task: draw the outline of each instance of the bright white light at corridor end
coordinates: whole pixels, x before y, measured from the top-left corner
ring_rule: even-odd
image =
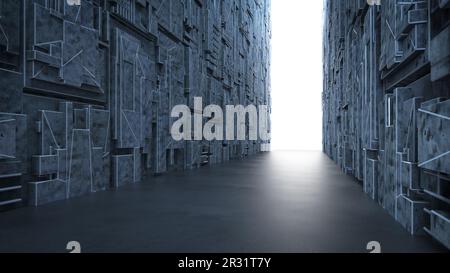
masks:
[[[272,0],[272,28],[273,32],[272,43],[272,100],[273,104],[272,125],[272,150],[322,150],[322,143],[322,77],[322,49],[323,3],[319,0],[308,1],[288,0]]]

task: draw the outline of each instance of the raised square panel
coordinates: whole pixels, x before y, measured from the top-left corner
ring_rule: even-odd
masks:
[[[424,234],[423,228],[426,222],[427,215],[425,214],[424,210],[430,203],[425,201],[419,200],[414,200],[404,195],[402,195],[397,198],[396,205],[397,206],[396,215],[397,221],[402,224],[404,228],[408,230],[412,235],[419,235]]]
[[[29,183],[29,204],[33,206],[40,206],[49,203],[66,199],[67,197],[67,182],[59,180],[48,180],[50,181],[33,182]]]
[[[58,156],[56,155],[46,155],[42,156],[33,156],[33,160],[32,158],[34,173],[35,175],[40,176],[52,174],[56,174],[58,171]]]

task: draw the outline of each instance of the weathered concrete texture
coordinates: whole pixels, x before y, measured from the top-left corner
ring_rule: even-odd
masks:
[[[363,182],[365,192],[382,206],[413,235],[430,234],[449,248],[450,224],[450,141],[450,0],[405,1],[395,0],[381,1],[381,6],[369,6],[365,0],[334,0],[326,2],[326,15],[324,38],[324,91],[323,95],[324,119],[324,150],[346,173],[351,174]]]
[[[191,169],[249,156],[261,150],[261,141],[174,142],[170,135],[172,107],[179,104],[192,105],[194,97],[202,97],[204,105],[263,105],[270,104],[270,0],[81,0],[79,5],[69,5],[66,0],[0,0],[0,210],[24,204],[38,205],[62,199],[80,196],[114,187],[141,181],[143,177],[178,169]]]

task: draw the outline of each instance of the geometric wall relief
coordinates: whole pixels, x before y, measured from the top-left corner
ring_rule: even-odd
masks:
[[[26,86],[38,89],[43,89],[47,92],[95,100],[99,102],[105,102],[105,93],[107,89],[107,48],[99,44],[100,11],[93,1],[82,0],[80,5],[68,5],[65,0],[40,1],[27,1],[27,14],[30,18],[27,22],[26,65]]]
[[[7,70],[15,71],[19,71],[19,68],[21,59],[22,43],[22,39],[19,30],[22,26],[21,13],[21,1],[2,1],[0,5],[0,68]]]
[[[32,164],[33,174],[41,178],[47,178],[43,181],[30,182],[30,202],[34,205],[84,195],[88,193],[107,189],[109,185],[110,165],[110,156],[108,144],[109,112],[89,106],[79,109],[74,109],[73,104],[68,102],[61,102],[59,111],[50,111],[44,110],[40,111],[40,120],[38,121],[40,141],[40,154],[32,156]]]
[[[22,174],[26,172],[24,168],[23,163],[27,160],[24,156],[24,149],[26,149],[27,115],[22,113],[22,99],[23,79],[21,63],[22,57],[22,40],[19,29],[22,28],[21,1],[0,1],[0,212],[7,207],[16,207],[21,205],[26,197],[24,193],[24,188],[22,182]]]
[[[449,47],[450,2],[434,0],[420,1],[384,1],[381,6],[370,6],[363,0],[350,3],[343,1],[326,1],[326,21],[324,31],[324,76],[323,109],[324,151],[341,166],[342,170],[362,181],[364,190],[376,202],[386,210],[413,235],[428,234],[449,248],[450,228],[450,148],[448,139],[450,134],[450,69]]]
[[[174,120],[170,115],[173,106],[184,103],[193,109],[194,97],[202,97],[204,107],[209,104],[226,105],[270,104],[270,1],[242,0],[238,1],[154,0],[80,0],[79,4],[64,0],[40,0],[20,1],[0,0],[0,210],[28,204],[34,206],[76,197],[141,181],[172,171],[188,170],[250,156],[261,151],[262,141],[174,141],[169,133]]]

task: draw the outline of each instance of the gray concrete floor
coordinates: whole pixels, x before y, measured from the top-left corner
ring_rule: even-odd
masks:
[[[363,194],[361,186],[351,178],[341,173],[337,166],[320,152],[275,152],[257,156],[245,161],[232,162],[224,165],[190,172],[170,174],[116,190],[98,193],[85,197],[51,204],[36,208],[24,208],[0,214],[0,252],[64,252],[68,241],[79,241],[84,252],[255,252],[365,252],[368,241],[380,241],[383,252],[445,252],[445,249],[427,237],[412,237],[379,206]]]

